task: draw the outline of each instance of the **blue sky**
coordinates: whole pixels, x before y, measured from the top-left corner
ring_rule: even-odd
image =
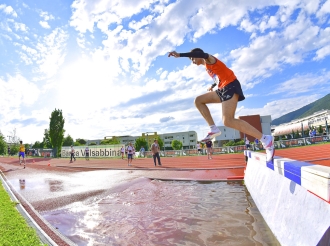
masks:
[[[170,1],[137,0],[133,1],[114,0],[38,1],[5,1],[0,4],[0,131],[7,137],[15,128],[18,137],[28,143],[42,140],[44,129],[48,128],[50,114],[55,108],[62,109],[66,121],[64,130],[74,138],[95,139],[113,135],[139,135],[144,132],[167,133],[181,131],[196,131],[200,140],[210,129],[193,104],[194,98],[204,92],[212,82],[202,66],[197,67],[186,58],[167,58],[168,51],[187,52],[193,48],[199,47],[223,61],[234,71],[242,85],[246,100],[238,104],[236,116],[257,114],[270,116],[274,119],[308,104],[328,94],[330,90],[330,1],[308,0],[274,0],[270,1],[256,0],[228,1],[210,0],[202,1],[192,0]],[[209,105],[217,125],[222,125],[220,105]]]

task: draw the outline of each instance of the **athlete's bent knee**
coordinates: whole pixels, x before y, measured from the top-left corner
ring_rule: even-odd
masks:
[[[234,126],[233,125],[233,118],[227,117],[223,117],[223,124],[228,127]]]
[[[197,96],[194,101],[195,106],[200,105],[198,104],[202,104],[201,99],[201,97],[199,96]]]

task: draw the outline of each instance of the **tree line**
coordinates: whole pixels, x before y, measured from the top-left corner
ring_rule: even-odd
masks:
[[[64,127],[65,121],[61,110],[56,108],[51,114],[50,119],[49,128],[44,130],[44,135],[42,141],[36,141],[32,146],[32,148],[37,149],[41,148],[44,149],[51,148],[56,149],[57,156],[59,156],[61,152],[62,146],[79,146],[88,144],[85,139],[79,138],[75,140],[68,134],[64,138],[65,131]],[[19,149],[19,143],[20,139],[16,136],[16,132],[14,132],[14,135],[11,139],[11,143],[7,143],[4,135],[0,132],[0,155],[9,154],[17,154]],[[134,147],[138,152],[143,146],[146,151],[150,150],[151,146],[149,146],[147,141],[144,137],[140,137],[135,140]],[[121,144],[120,140],[115,136],[109,139],[105,139],[100,142],[100,145],[110,145]],[[172,149],[177,150],[182,149],[183,143],[178,140],[172,140],[171,145]],[[156,138],[161,150],[163,150],[164,146],[163,140],[158,136]],[[11,153],[7,153],[8,145],[10,145]],[[25,148],[29,149],[31,146],[30,144],[25,144]],[[92,142],[88,145],[96,145],[96,143]]]
[[[33,148],[53,148],[57,150],[57,156],[59,156],[63,142],[65,129],[64,128],[65,119],[63,117],[62,110],[56,109],[51,113],[50,119],[49,128],[44,130],[44,136],[42,142],[36,141],[32,147]],[[19,149],[19,142],[22,140],[16,136],[16,132],[15,130],[13,136],[10,136],[10,142],[7,143],[4,136],[0,130],[0,154],[9,154],[13,155],[18,153]],[[25,148],[27,149],[31,148],[29,144],[25,143]],[[10,153],[8,153],[8,147],[10,147]]]

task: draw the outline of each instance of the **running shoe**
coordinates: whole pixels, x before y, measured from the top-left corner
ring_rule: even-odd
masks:
[[[274,144],[274,137],[272,136],[267,136],[270,138],[267,144],[262,143],[264,148],[266,151],[266,161],[268,162],[273,160],[274,155],[275,151]]]
[[[221,131],[220,130],[217,132],[209,132],[207,136],[203,139],[202,138],[201,142],[206,142],[210,140],[211,140],[217,136],[221,135]]]

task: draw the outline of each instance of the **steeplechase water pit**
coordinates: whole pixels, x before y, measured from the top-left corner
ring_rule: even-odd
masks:
[[[164,172],[174,171],[155,171],[109,170],[82,172],[49,172],[45,170],[35,170],[28,172],[14,172],[8,173],[7,178],[12,187],[28,200],[37,211],[55,228],[77,245],[242,245],[280,245],[268,227],[242,181],[219,182],[203,181],[179,181],[166,178],[166,180],[156,177],[164,177]]]

